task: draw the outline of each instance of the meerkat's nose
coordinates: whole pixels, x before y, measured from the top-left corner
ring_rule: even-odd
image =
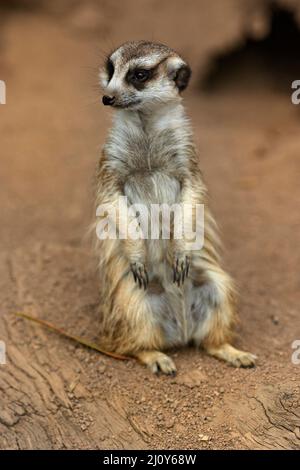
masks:
[[[112,97],[107,95],[104,95],[102,99],[103,104],[107,106],[108,105],[113,105],[115,101],[115,97],[113,95]]]

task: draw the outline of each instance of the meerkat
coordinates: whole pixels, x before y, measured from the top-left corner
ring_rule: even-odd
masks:
[[[218,252],[219,242],[217,227],[207,205],[207,191],[204,184],[190,124],[182,104],[182,93],[188,85],[191,74],[190,66],[173,50],[165,45],[146,41],[136,41],[123,44],[110,55],[100,73],[100,81],[104,91],[103,104],[114,109],[113,124],[103,149],[96,173],[96,207],[106,205],[116,209],[118,226],[125,215],[130,219],[129,204],[144,204],[147,208],[151,204],[204,204],[204,245],[198,250],[191,250],[188,241],[172,236],[168,239],[130,238],[96,239],[96,252],[99,260],[101,319],[101,345],[111,352],[136,357],[154,373],[176,374],[176,366],[165,351],[189,344],[202,347],[208,354],[238,367],[250,367],[255,364],[256,356],[248,352],[238,350],[230,344],[235,318],[235,290],[230,276],[222,269]],[[119,197],[125,197],[128,205],[118,210]]]

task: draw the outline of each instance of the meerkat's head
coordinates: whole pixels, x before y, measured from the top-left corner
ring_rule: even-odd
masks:
[[[103,104],[115,107],[133,110],[152,109],[156,106],[181,99],[179,94],[187,87],[191,74],[191,69],[183,59],[174,51],[168,47],[162,44],[143,41],[125,43],[108,56],[104,67],[100,73],[101,84],[104,91]]]

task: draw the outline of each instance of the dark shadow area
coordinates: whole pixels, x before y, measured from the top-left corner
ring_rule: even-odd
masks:
[[[42,2],[37,0],[25,0],[27,1],[21,0],[0,0],[0,13],[13,13],[19,11],[30,11],[34,8],[39,7]]]
[[[266,88],[290,93],[292,80],[300,79],[300,28],[297,23],[292,12],[287,10],[276,7],[270,8],[271,22],[270,32],[267,37],[261,40],[256,40],[247,38],[243,44],[234,49],[218,55],[212,59],[211,65],[208,67],[208,71],[201,81],[201,88],[208,92],[212,92],[220,90],[243,89],[253,90]]]

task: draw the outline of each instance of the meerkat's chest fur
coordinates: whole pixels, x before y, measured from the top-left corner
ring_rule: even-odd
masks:
[[[116,119],[106,146],[109,157],[108,163],[117,174],[124,193],[128,198],[130,203],[159,204],[164,203],[171,204],[177,202],[180,193],[181,181],[187,170],[189,153],[188,149],[191,144],[190,130],[181,105],[177,105],[176,108],[166,109],[164,114],[156,115],[146,118],[141,116],[137,113],[121,112]]]

